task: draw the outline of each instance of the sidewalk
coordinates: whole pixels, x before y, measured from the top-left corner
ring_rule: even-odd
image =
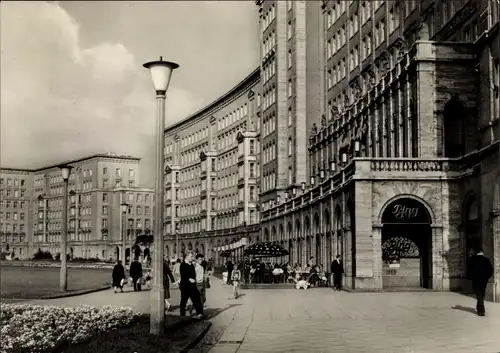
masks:
[[[125,286],[124,293],[114,293],[112,289],[71,297],[67,297],[52,299],[44,299],[24,301],[23,303],[37,304],[42,305],[60,305],[70,307],[74,307],[82,305],[89,305],[97,307],[101,307],[109,305],[113,307],[128,307],[132,308],[138,312],[148,314],[150,311],[150,297],[151,293],[149,288],[145,288],[140,292],[134,292],[132,287]],[[218,312],[227,308],[230,303],[227,298],[232,294],[232,288],[226,285],[223,286],[220,279],[212,276],[211,281],[212,287],[207,290],[207,315],[212,317]],[[168,301],[172,304],[172,308],[169,314],[176,315],[180,313],[178,308],[180,300],[180,294],[179,290],[171,287],[170,291],[171,297]]]
[[[439,353],[443,352],[500,353],[500,304],[486,303],[487,317],[478,317],[474,312],[475,300],[463,295],[445,292],[373,293],[358,293],[334,292],[330,289],[316,288],[309,290],[247,290],[240,299],[231,301],[235,306],[212,319],[212,327],[203,340],[190,352],[231,353],[269,352],[348,353],[426,352]]]

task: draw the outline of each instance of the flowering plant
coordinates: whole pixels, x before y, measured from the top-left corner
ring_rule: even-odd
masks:
[[[130,325],[138,318],[138,314],[130,308],[113,308],[109,306],[98,308],[87,306],[72,308],[58,306],[22,304],[8,304],[0,303],[0,353],[23,352],[50,352],[63,344],[75,344],[85,341],[99,333]]]

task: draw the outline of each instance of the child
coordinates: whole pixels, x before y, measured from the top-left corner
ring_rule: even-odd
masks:
[[[237,264],[235,264],[232,273],[231,278],[233,286],[233,291],[234,299],[237,299],[239,295],[239,284],[241,276],[241,273]]]

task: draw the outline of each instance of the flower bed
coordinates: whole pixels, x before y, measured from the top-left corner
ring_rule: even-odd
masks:
[[[89,306],[83,306],[75,308],[68,308],[57,306],[48,306],[24,304],[0,304],[0,353],[51,352],[60,346],[81,343],[98,334],[130,325],[136,321],[140,315],[129,308],[114,308],[110,307],[96,308]]]

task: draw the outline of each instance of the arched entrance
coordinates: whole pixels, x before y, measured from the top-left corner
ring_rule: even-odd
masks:
[[[269,231],[266,227],[264,230],[264,242],[268,242],[269,240]],[[259,240],[256,241],[259,242]]]
[[[129,263],[130,261],[130,248],[126,248],[125,251],[125,260],[126,258]]]
[[[476,199],[472,194],[467,199],[465,205],[463,218],[464,220],[465,242],[465,248],[466,264],[465,269],[466,273],[466,277],[469,278],[470,266],[469,266],[471,257],[475,254],[475,251],[480,248],[482,243],[481,234],[481,226],[479,208]]]
[[[431,280],[432,253],[431,248],[432,244],[431,217],[425,205],[419,200],[408,197],[402,197],[390,203],[382,213],[382,250],[383,272],[383,288],[417,287],[430,288]]]
[[[322,246],[321,242],[320,229],[320,218],[317,212],[314,215],[314,235],[315,243],[314,241],[315,246],[314,253],[310,256],[314,256],[316,261],[316,265],[317,263],[318,265],[322,263],[321,256],[321,252]]]
[[[115,260],[122,260],[123,263],[123,259],[120,259],[120,251],[119,247],[115,247]],[[72,252],[72,249],[71,250]]]

